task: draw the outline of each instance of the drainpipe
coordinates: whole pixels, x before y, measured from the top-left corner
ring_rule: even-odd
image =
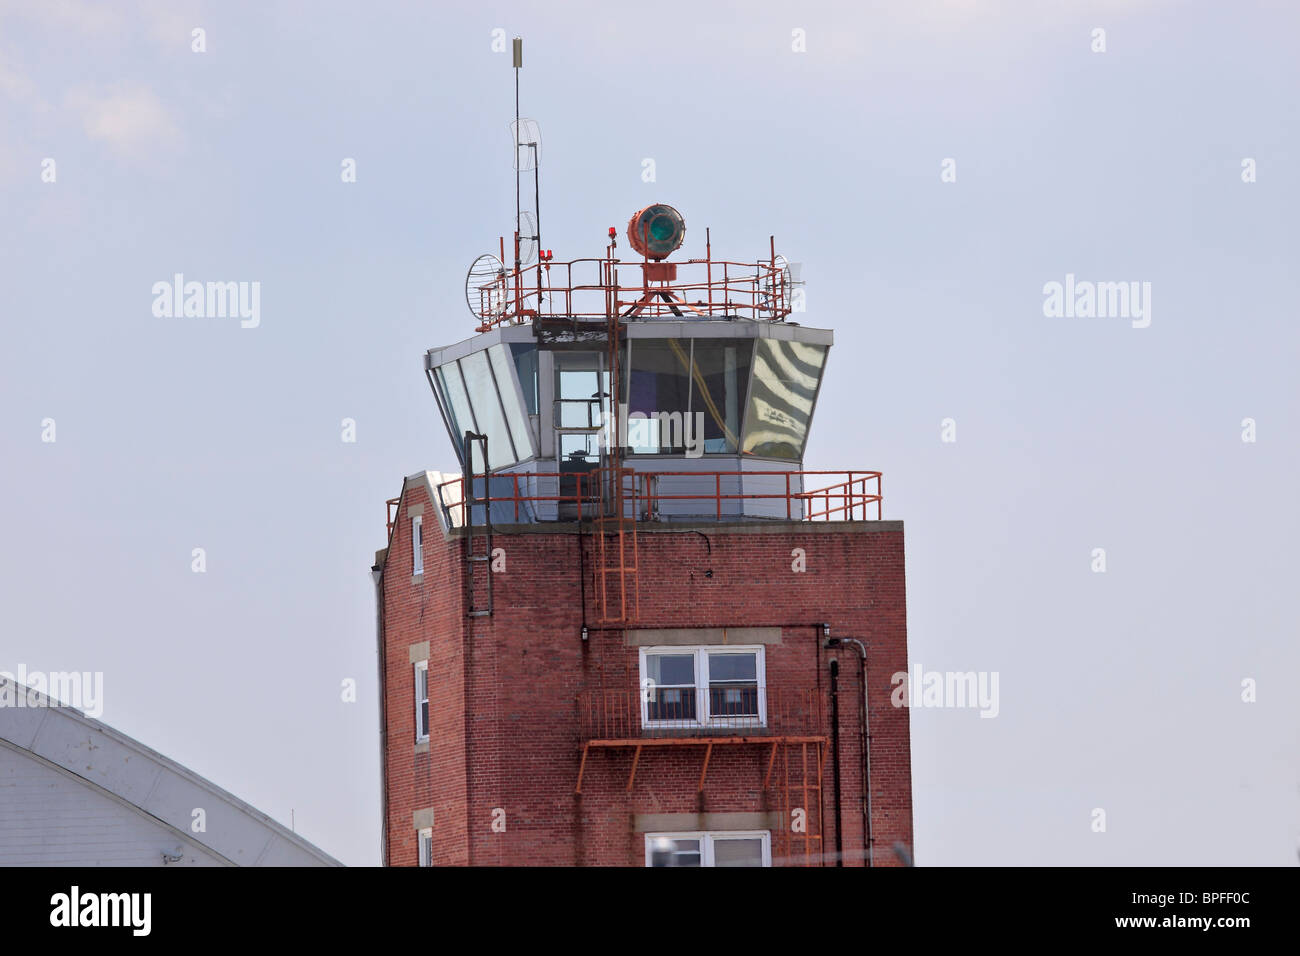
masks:
[[[830,660],[830,690],[832,709],[832,744],[835,821],[836,867],[843,867],[840,752],[839,741],[839,716],[838,685],[839,663],[837,658]]]
[[[377,562],[371,569],[376,591],[377,610],[378,682],[380,709],[381,805],[381,866],[389,866],[388,849],[389,816],[388,807],[386,689],[386,639],[384,621],[384,608],[383,565]],[[386,550],[384,557],[385,564],[388,556]]]
[[[869,726],[867,654],[866,645],[858,638],[829,638],[826,646],[831,647],[841,644],[853,644],[858,651],[860,658],[860,679],[863,695],[861,706],[860,722],[863,792],[864,840],[866,855],[866,866],[874,867],[874,839],[872,825],[872,793],[870,783],[870,750],[871,738]]]

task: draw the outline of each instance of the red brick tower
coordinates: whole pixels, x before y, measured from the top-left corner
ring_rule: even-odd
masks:
[[[535,218],[521,213],[513,241],[515,267],[486,255],[472,267],[466,295],[478,321],[474,338],[426,353],[424,368],[461,465],[460,475],[417,472],[389,504],[388,545],[376,557],[382,723],[385,865],[895,865],[912,842],[908,712],[890,705],[891,675],[907,671],[903,528],[882,517],[879,472],[808,472],[801,462],[832,334],[786,321],[801,299],[771,242],[767,258],[744,264],[713,259],[707,231],[703,258],[668,261],[685,237],[685,222],[673,207],[658,204],[636,213],[626,231],[634,256],[620,260],[615,229],[601,257],[560,262],[540,248]],[[529,124],[517,122],[522,156]]]

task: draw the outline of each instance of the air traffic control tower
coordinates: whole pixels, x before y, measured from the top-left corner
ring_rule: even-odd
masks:
[[[674,206],[655,202],[604,234],[590,258],[559,260],[542,243],[538,217],[540,138],[535,122],[515,118],[516,196],[533,193],[532,209],[517,208],[513,234],[473,262],[465,284],[473,335],[423,355],[424,371],[459,467],[453,472],[416,471],[388,503],[387,544],[375,559],[382,705],[385,865],[895,865],[912,838],[908,711],[891,705],[891,675],[907,671],[903,527],[884,517],[879,470],[806,470],[804,453],[832,343],[832,332],[796,323],[803,294],[770,237],[754,262],[715,260],[709,230],[691,231]]]

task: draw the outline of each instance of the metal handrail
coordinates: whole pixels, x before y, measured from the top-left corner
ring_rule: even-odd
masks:
[[[824,729],[822,697],[815,688],[758,686],[758,687],[761,701],[758,715],[709,715],[700,711],[698,717],[662,720],[648,717],[649,701],[645,692],[638,689],[611,690],[603,689],[581,691],[576,696],[580,741],[652,738],[706,738],[719,735],[760,736],[822,733]],[[696,691],[706,696],[710,693],[709,687]]]
[[[779,322],[792,312],[790,286],[784,265],[771,261],[742,262],[706,259],[666,262],[596,258],[538,262],[517,271],[509,269],[478,288],[481,321],[475,331],[486,332],[500,325],[550,319],[608,321],[611,303],[615,316],[633,312],[642,317],[683,317],[683,310],[701,316],[725,314]],[[618,278],[618,269],[641,270],[639,277]],[[588,280],[584,273],[591,269],[596,273]]]
[[[723,502],[746,500],[785,500],[786,520],[873,520],[883,519],[882,473],[878,471],[808,470],[782,471],[637,471],[624,467],[617,478],[621,482],[632,481],[632,486],[622,485],[623,499],[644,504],[633,512],[636,520],[655,520],[661,501],[713,501],[713,518],[723,519]],[[584,473],[489,473],[472,476],[474,481],[491,479],[497,483],[510,479],[510,494],[493,490],[490,501],[496,506],[511,505],[515,523],[527,516],[528,506],[541,503],[574,505],[578,521],[600,516],[604,502],[603,489],[611,479],[608,468]],[[452,512],[464,504],[464,478],[459,476],[437,485],[438,502],[450,527],[459,524]],[[723,478],[774,478],[781,478],[785,488],[772,492],[723,492]],[[661,490],[663,480],[676,478],[698,481],[712,479],[712,490],[669,495]],[[805,479],[811,476],[843,476],[847,479],[821,488],[804,490]],[[556,484],[554,493],[531,493],[539,479]],[[560,488],[572,481],[572,491],[563,493]]]

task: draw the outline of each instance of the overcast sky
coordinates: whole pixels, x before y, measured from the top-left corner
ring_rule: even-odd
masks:
[[[905,521],[910,658],[925,669],[998,672],[1000,714],[918,708],[911,713],[916,854],[919,864],[1295,864],[1300,825],[1300,644],[1297,640],[1297,318],[1298,20],[1294,3],[1052,2],[738,3],[118,3],[2,1],[0,5],[0,448],[0,669],[103,671],[104,721],[225,787],[351,865],[378,862],[379,808],[373,552],[384,544],[384,504],[407,474],[455,460],[421,371],[421,352],[473,334],[462,291],[467,265],[513,227],[511,59],[492,50],[494,29],[526,38],[522,112],[541,122],[543,243],[560,260],[599,255],[606,229],[653,200],[672,203],[687,217],[687,255],[702,255],[705,225],[718,255],[746,261],[766,253],[769,233],[807,281],[806,324],[836,331],[806,465],[883,470],[886,517]],[[260,283],[260,319],[156,317],[153,285],[186,279]],[[1078,281],[1150,283],[1147,319],[1044,315],[1045,284]],[[344,679],[357,680],[358,702],[340,700]],[[356,420],[356,442],[342,441],[342,419]]]

